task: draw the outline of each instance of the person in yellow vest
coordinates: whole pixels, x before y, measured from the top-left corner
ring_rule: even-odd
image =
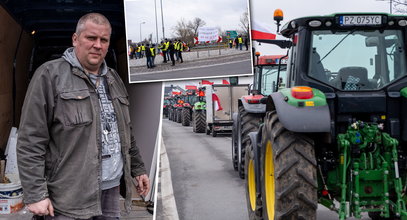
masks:
[[[158,47],[159,51],[158,50],[159,54],[161,50],[162,55],[164,60],[162,61],[165,63],[167,62],[164,49],[165,49],[165,46],[164,41],[161,41],[159,45],[158,43]]]
[[[183,63],[182,53],[184,48],[184,43],[180,40],[178,40],[178,45],[177,43],[178,49],[178,56],[180,60],[180,63]]]
[[[141,53],[142,57],[146,56],[145,51],[146,53],[146,49],[144,44],[142,44],[141,47]]]
[[[129,50],[128,54],[130,59],[133,59],[134,55],[134,50],[133,46],[130,45],[129,48]]]
[[[153,68],[152,61],[152,56],[150,48],[150,45],[148,44],[146,44],[145,49],[145,53],[147,64],[147,68]]]
[[[175,39],[174,41],[174,45],[175,53],[176,61],[179,61],[179,40]]]
[[[137,46],[137,52],[136,50],[137,58],[141,59],[142,58],[141,55],[141,46],[139,43]]]
[[[165,39],[165,45],[166,53],[166,57],[167,61],[170,61],[170,55],[169,51],[170,41],[167,39]]]
[[[238,40],[238,42],[240,50],[242,50],[243,43],[243,39],[241,35],[239,35]]]
[[[155,63],[153,62],[155,62],[156,50],[155,46],[157,45],[153,44],[152,43],[152,47],[150,47],[151,57],[151,64],[153,69],[155,67]]]
[[[233,41],[230,37],[229,42],[229,47],[232,48],[233,46]]]

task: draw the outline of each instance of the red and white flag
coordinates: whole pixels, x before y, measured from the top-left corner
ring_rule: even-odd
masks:
[[[207,80],[202,80],[201,84],[204,85],[213,85],[214,83],[215,82],[211,82]]]
[[[198,37],[194,37],[194,44],[199,44],[199,42]]]
[[[252,20],[252,24],[251,29],[252,27],[251,34],[252,40],[263,39],[274,39],[276,38],[276,34],[272,33],[273,31],[273,25],[269,24],[260,23],[260,22]]]
[[[223,110],[223,109],[220,102],[219,97],[214,93],[212,93],[212,98],[214,102],[215,111],[219,111]]]
[[[227,85],[231,84],[226,80],[222,80],[222,84]]]

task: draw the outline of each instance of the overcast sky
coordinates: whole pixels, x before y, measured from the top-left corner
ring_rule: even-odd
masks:
[[[199,17],[206,22],[206,27],[220,27],[222,31],[229,30],[239,30],[240,18],[243,13],[247,11],[247,0],[169,0],[125,0],[126,21],[127,37],[134,42],[140,41],[140,23],[145,22],[145,24],[141,24],[141,29],[142,39],[147,38],[152,32],[153,36],[153,41],[156,41],[156,34],[155,3],[156,1],[157,9],[158,31],[158,37],[161,41],[162,37],[161,1],[162,1],[163,14],[164,18],[165,36],[167,38],[175,37],[173,34],[174,28],[179,20],[183,18],[187,21],[192,21],[195,17]]]
[[[284,20],[282,21],[282,25],[295,18],[316,15],[326,15],[341,12],[384,12],[389,13],[389,4],[388,2],[372,0],[250,0],[251,19],[263,23],[274,24],[273,15],[274,10],[278,8],[283,10],[284,14]],[[255,44],[256,49],[264,55],[267,54],[279,54],[283,52],[278,47],[264,44],[259,46]],[[278,39],[285,39],[282,37],[278,37]],[[272,26],[276,29],[276,24]]]

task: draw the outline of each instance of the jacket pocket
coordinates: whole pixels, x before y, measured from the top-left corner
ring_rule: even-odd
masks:
[[[123,114],[123,118],[124,118],[126,124],[130,124],[131,123],[129,111],[129,106],[130,104],[127,98],[125,97],[117,97],[117,99],[118,99],[122,109]]]
[[[67,126],[74,126],[87,125],[92,123],[93,117],[92,108],[92,104],[90,98],[90,94],[88,90],[79,90],[81,91],[76,91],[64,92],[60,94],[64,118],[64,124]]]

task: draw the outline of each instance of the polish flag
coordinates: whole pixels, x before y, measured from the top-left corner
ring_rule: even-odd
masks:
[[[214,83],[215,82],[211,82],[207,80],[202,80],[201,84],[204,85],[213,85]]]
[[[269,24],[262,23],[253,20],[251,28],[252,28],[251,32],[252,40],[263,39],[272,39],[272,40],[276,38],[276,34],[272,33],[273,31],[273,26]]]
[[[231,84],[226,80],[222,80],[222,84],[227,85]]]
[[[212,93],[212,98],[214,102],[215,106],[215,111],[219,111],[223,110],[223,109],[220,102],[219,97],[214,93]]]

